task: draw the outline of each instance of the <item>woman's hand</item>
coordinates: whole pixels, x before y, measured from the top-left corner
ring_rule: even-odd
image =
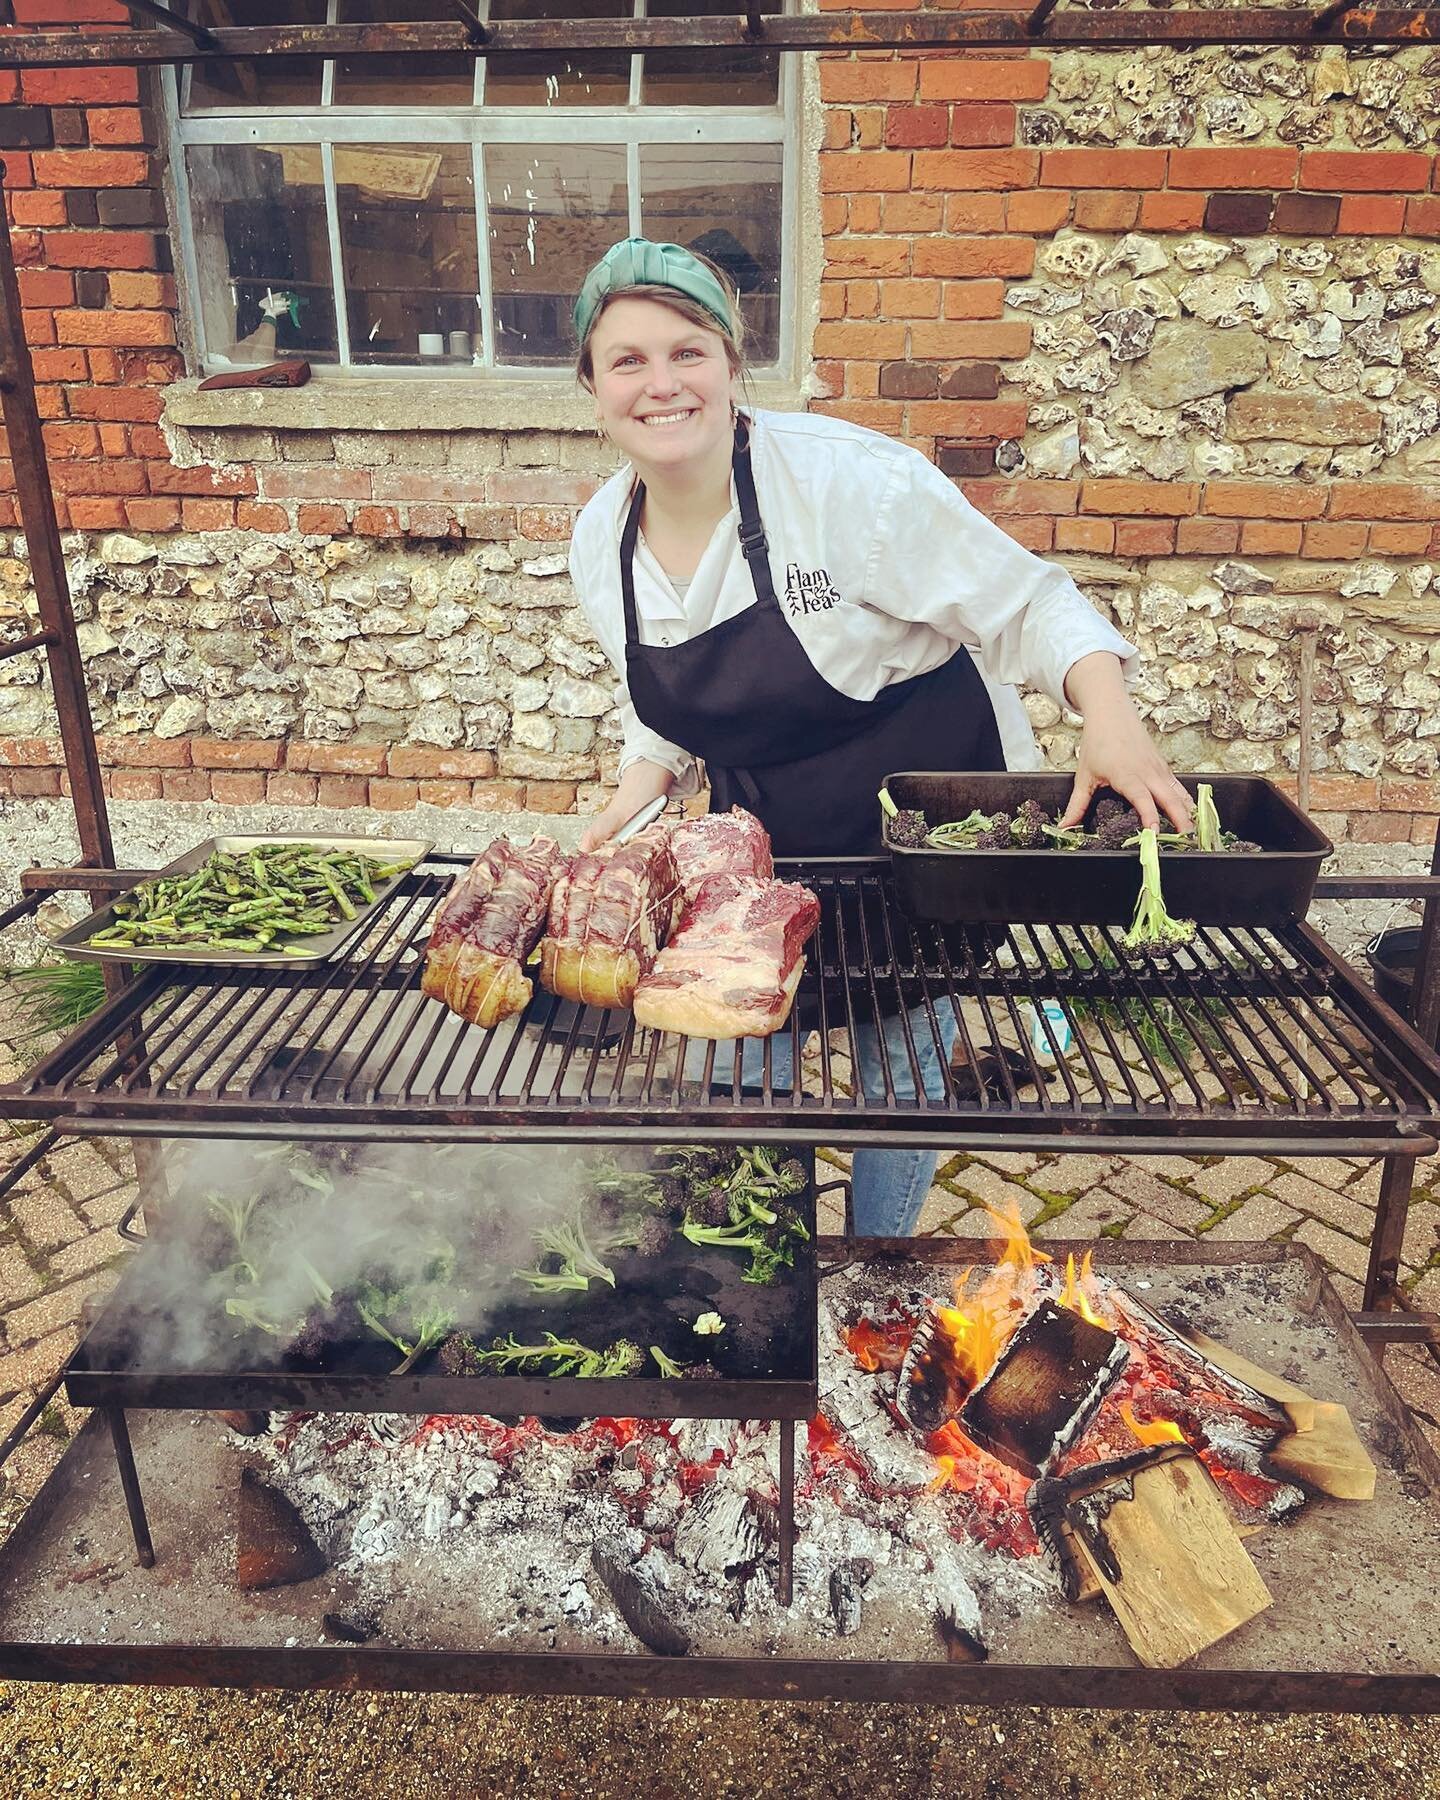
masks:
[[[677,778],[671,770],[642,759],[630,764],[621,776],[615,796],[603,811],[593,817],[582,832],[579,847],[582,853],[594,850],[610,840],[621,827],[652,800],[669,794]]]
[[[1126,691],[1118,658],[1098,651],[1074,664],[1066,679],[1066,696],[1084,717],[1076,777],[1067,807],[1059,823],[1069,828],[1080,824],[1095,792],[1106,785],[1132,804],[1144,827],[1158,828],[1162,812],[1179,832],[1192,829],[1193,802],[1170,769],[1145,728]]]

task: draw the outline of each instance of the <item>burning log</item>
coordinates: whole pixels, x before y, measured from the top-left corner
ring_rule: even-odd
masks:
[[[1318,1402],[1292,1382],[1265,1369],[1198,1330],[1188,1329],[1181,1334],[1184,1340],[1200,1354],[1208,1364],[1233,1376],[1256,1392],[1282,1406],[1295,1432],[1307,1433],[1314,1429]]]
[[[264,1482],[252,1469],[242,1470],[237,1507],[237,1584],[243,1591],[257,1591],[306,1581],[324,1572],[329,1565],[292,1502]]]
[[[1181,1445],[1166,1445],[1108,1465],[1096,1465],[1061,1481],[1036,1485],[1053,1491],[1043,1497],[1042,1508],[1054,1524],[1057,1498],[1061,1520],[1069,1531],[1068,1550],[1101,1586],[1139,1660],[1147,1667],[1175,1668],[1235,1630],[1272,1604],[1272,1598],[1242,1545],[1223,1498],[1194,1453]]]
[[[954,1364],[946,1354],[936,1312],[930,1311],[921,1320],[904,1352],[899,1368],[896,1403],[901,1414],[920,1434],[928,1436],[956,1417],[964,1399],[964,1389]]]
[[[1036,1476],[1050,1469],[1085,1429],[1128,1361],[1129,1349],[1116,1334],[1086,1320],[1078,1313],[1046,1299],[1024,1320],[990,1372],[968,1396],[958,1414],[959,1425],[972,1440],[1023,1474]]]
[[[1314,1403],[1313,1429],[1286,1437],[1270,1451],[1268,1460],[1275,1468],[1329,1496],[1346,1500],[1374,1500],[1376,1480],[1375,1466],[1358,1437],[1347,1409],[1341,1404]]]
[[[693,1646],[692,1638],[672,1617],[673,1596],[669,1593],[654,1552],[632,1564],[619,1542],[600,1540],[593,1545],[591,1559],[595,1572],[611,1595],[624,1620],[639,1641],[658,1654],[670,1656],[688,1656]]]

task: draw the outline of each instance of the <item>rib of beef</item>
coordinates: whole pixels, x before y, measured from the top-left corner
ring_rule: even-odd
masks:
[[[544,930],[553,888],[567,867],[567,858],[552,839],[539,835],[522,848],[501,837],[494,840],[452,887],[432,927],[421,991],[438,999],[464,1018],[488,1028],[522,1011],[532,997],[533,985],[523,967]]]
[[[697,1037],[722,1039],[768,1035],[779,1029],[788,1017],[804,965],[803,947],[819,922],[818,899],[802,885],[723,874],[704,882],[688,907],[678,930],[634,992],[634,1011],[637,1024]]]
[[[736,807],[725,813],[713,813],[677,824],[671,831],[671,845],[688,905],[706,880],[724,873],[770,881],[774,873],[770,841],[762,823],[746,810]]]
[[[541,982],[551,992],[578,1003],[606,1007],[629,1007],[640,979],[649,972],[678,915],[683,895],[666,827],[656,823],[620,847],[612,842],[577,857],[553,889],[547,933],[541,943]]]

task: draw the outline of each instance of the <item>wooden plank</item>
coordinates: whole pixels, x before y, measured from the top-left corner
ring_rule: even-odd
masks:
[[[1111,1484],[1115,1497],[1107,1512],[1097,1514],[1094,1496],[1083,1502],[1103,1534],[1118,1580],[1091,1558],[1095,1573],[1139,1661],[1149,1668],[1176,1668],[1269,1607],[1273,1600],[1237,1535],[1224,1500],[1197,1458],[1183,1453],[1140,1470],[1128,1481]]]
[[[1269,1452],[1268,1461],[1274,1468],[1299,1479],[1324,1494],[1344,1500],[1373,1500],[1377,1470],[1357,1434],[1346,1407],[1335,1403],[1317,1403],[1312,1430],[1284,1438]]]
[[[1313,1429],[1318,1402],[1292,1382],[1263,1368],[1227,1346],[1197,1330],[1191,1329],[1182,1333],[1186,1341],[1202,1353],[1207,1360],[1263,1395],[1281,1404],[1289,1417],[1295,1432],[1308,1433]]]
[[[1104,1597],[1105,1590],[1099,1575],[1084,1545],[1067,1525],[1062,1525],[1061,1531],[1066,1543],[1074,1557],[1080,1572],[1080,1587],[1075,1599],[1077,1604],[1086,1604]],[[1242,1540],[1260,1534],[1266,1528],[1262,1522],[1243,1523],[1231,1520],[1236,1534]]]

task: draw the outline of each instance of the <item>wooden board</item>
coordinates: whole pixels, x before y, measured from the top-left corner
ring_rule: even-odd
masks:
[[[1346,1407],[1333,1403],[1317,1403],[1311,1431],[1283,1438],[1268,1454],[1269,1465],[1330,1496],[1346,1500],[1374,1500],[1376,1480],[1375,1466],[1356,1433]]]
[[[1242,1381],[1259,1393],[1281,1404],[1291,1421],[1294,1432],[1307,1433],[1313,1429],[1318,1402],[1293,1383],[1253,1362],[1203,1333],[1193,1329],[1183,1332],[1184,1339],[1202,1353],[1211,1363]]]
[[[1176,1668],[1271,1605],[1273,1600],[1239,1539],[1225,1503],[1203,1466],[1193,1455],[1180,1455],[1138,1471],[1105,1515],[1101,1526],[1121,1579],[1115,1581],[1091,1561],[1097,1577],[1139,1661],[1147,1667]]]

